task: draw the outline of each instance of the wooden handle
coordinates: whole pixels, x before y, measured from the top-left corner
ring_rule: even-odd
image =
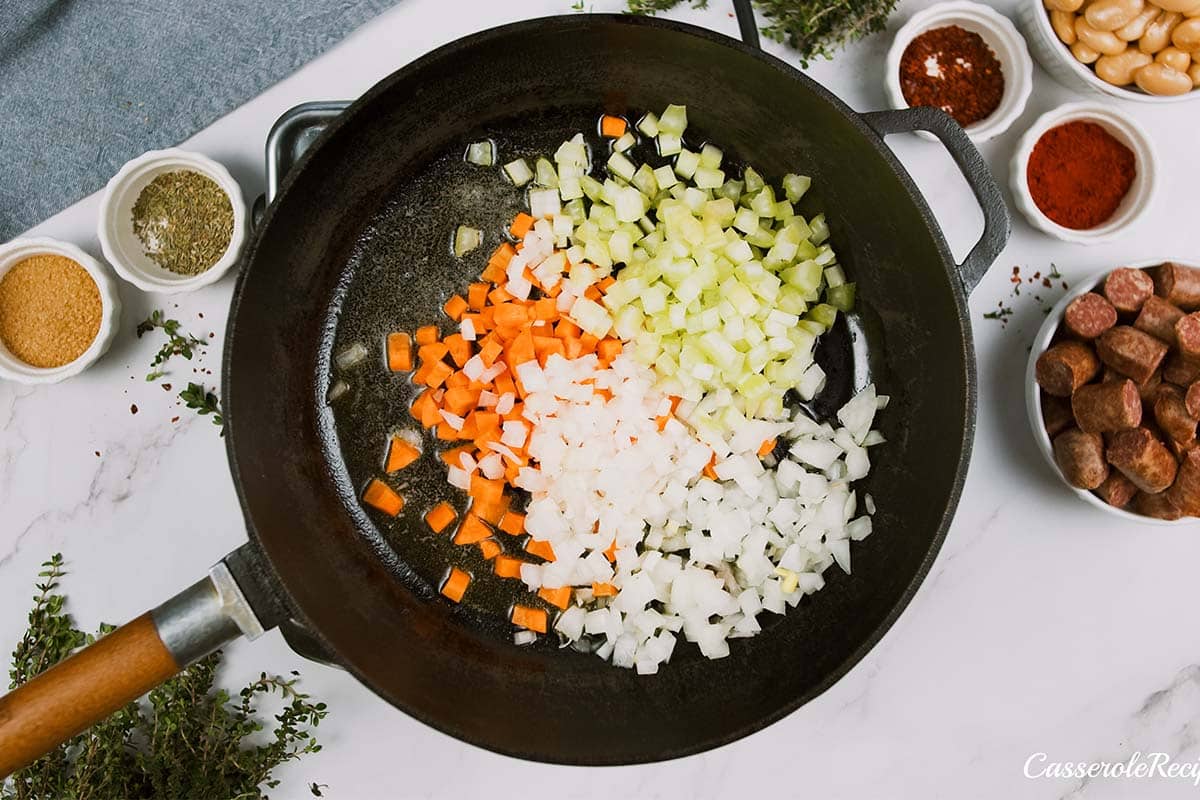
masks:
[[[133,701],[179,672],[180,668],[161,640],[151,615],[147,613],[121,627],[0,699],[0,780]]]

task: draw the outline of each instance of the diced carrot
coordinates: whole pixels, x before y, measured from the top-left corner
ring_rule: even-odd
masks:
[[[468,304],[466,300],[459,295],[454,295],[444,303],[443,309],[450,318],[456,321],[460,320],[462,316],[468,309]]]
[[[468,513],[459,528],[453,540],[455,545],[475,544],[492,536],[491,529],[473,513]]]
[[[565,358],[573,360],[579,358],[584,354],[584,348],[581,340],[577,338],[568,338],[563,340]]]
[[[460,440],[460,433],[454,429],[448,424],[443,421],[436,425],[436,435],[439,440],[448,442],[452,442]]]
[[[525,514],[513,511],[509,511],[504,516],[499,524],[500,530],[511,535],[517,536],[524,533],[525,519]]]
[[[444,362],[438,361],[430,365],[428,377],[425,383],[432,388],[436,388],[442,385],[454,372],[453,368]]]
[[[509,412],[501,417],[505,421],[514,421],[522,419],[523,415],[523,403],[517,402]]]
[[[479,311],[486,305],[487,297],[490,287],[488,283],[482,282],[470,284],[468,291],[467,300],[470,310]]]
[[[472,446],[466,445],[445,450],[441,453],[440,457],[447,465],[462,468],[461,457],[464,454],[470,454],[473,450]]]
[[[478,393],[467,387],[454,387],[447,389],[443,402],[444,408],[454,414],[465,418],[475,407],[478,400]]]
[[[615,277],[609,275],[597,283],[597,287],[602,293],[606,293],[616,281]]]
[[[597,347],[597,353],[602,364],[606,362],[610,363],[622,352],[622,345],[620,341],[615,339],[606,339],[600,341]]]
[[[499,395],[508,394],[517,394],[513,377],[511,373],[511,362],[507,362],[510,364],[510,369],[498,376],[494,382],[495,388],[494,392]]]
[[[372,479],[365,491],[363,497],[364,502],[379,511],[392,517],[398,516],[404,506],[404,500],[397,492],[379,479]]]
[[[484,504],[499,503],[503,495],[504,484],[503,480],[495,480],[486,478],[480,475],[475,475],[471,478],[469,495],[477,502]]]
[[[615,562],[617,549],[615,538],[608,548],[603,553],[607,560],[611,562]]]
[[[549,542],[530,539],[527,543],[525,548],[526,552],[552,562],[556,560],[554,550]]]
[[[432,344],[422,345],[418,350],[418,358],[424,363],[440,361],[448,354],[448,348],[446,344],[441,342],[431,343]]]
[[[500,427],[500,416],[494,411],[480,409],[475,411],[471,415],[475,421],[478,431],[485,431],[498,430]]]
[[[502,553],[502,548],[500,544],[493,539],[485,539],[479,543],[482,556],[486,560],[490,560],[496,557]]]
[[[521,364],[536,359],[536,354],[532,334],[526,329],[510,342],[506,352],[506,361],[511,371]]]
[[[534,319],[541,321],[553,321],[558,319],[559,315],[555,301],[551,298],[543,298],[538,300],[534,304]]]
[[[488,298],[491,303],[496,304],[513,300],[513,296],[502,287],[497,287],[489,293]]]
[[[566,318],[562,318],[555,326],[555,334],[561,338],[565,339],[572,338],[577,338],[582,335],[582,331],[577,324]]]
[[[479,355],[485,367],[490,368],[494,364],[496,360],[503,352],[503,346],[496,341],[490,340],[482,346]]]
[[[585,333],[581,333],[580,337],[585,353],[590,353],[595,352],[599,343],[599,339],[591,334]]]
[[[427,389],[421,392],[413,402],[411,414],[416,419],[426,428],[436,425],[441,419],[436,403],[433,399],[433,390]]]
[[[527,562],[515,557],[506,555],[500,555],[493,561],[495,574],[501,577],[519,579],[521,576],[521,566]]]
[[[516,302],[500,303],[492,307],[494,310],[494,319],[497,327],[516,326],[524,325],[528,319],[528,313],[526,308],[522,305]]]
[[[716,458],[716,454],[714,453],[708,464],[703,468],[703,475],[713,480],[718,480],[718,476],[715,472]]]
[[[522,239],[532,227],[534,223],[534,218],[530,215],[524,212],[519,212],[511,224],[509,231],[514,238]]]
[[[449,575],[440,590],[441,594],[456,603],[461,602],[466,590],[471,582],[470,575],[457,567],[452,567]]]
[[[418,328],[415,334],[415,341],[418,346],[422,346],[427,344],[431,344],[439,340],[439,332],[437,326],[433,325],[428,325]]]
[[[466,341],[460,333],[455,333],[446,337],[443,341],[453,362],[461,369],[472,355],[472,347],[470,342]]]
[[[493,525],[499,525],[508,509],[511,501],[510,496],[504,495],[499,502],[489,503],[483,503],[477,502],[472,505],[472,512],[485,521]]]
[[[601,583],[593,582],[592,587],[593,595],[596,597],[602,597],[613,596],[617,593],[617,589],[612,583]]]
[[[776,439],[772,439],[768,440],[764,440],[757,452],[758,457],[764,457],[770,454],[775,449],[776,443]]]
[[[419,458],[421,454],[420,450],[401,437],[394,435],[391,439],[385,461],[385,472],[394,473],[404,468]]]
[[[412,349],[412,343],[409,334],[405,332],[394,332],[387,335],[386,341],[387,359],[389,369],[394,372],[409,371],[413,368]]]
[[[439,503],[427,512],[425,516],[425,521],[434,533],[440,533],[455,521],[457,514],[449,502],[444,501]]]
[[[570,604],[572,593],[572,588],[568,586],[564,586],[556,589],[544,588],[539,589],[538,596],[550,604],[562,610],[567,609]]]
[[[511,618],[514,625],[543,634],[547,631],[548,614],[543,610],[531,608],[519,605],[514,605]]]
[[[594,284],[586,289],[584,293],[584,297],[595,302],[599,302],[601,299],[601,293],[598,287]]]
[[[473,414],[468,414],[461,429],[458,431],[458,439],[473,440],[478,434],[477,426]]]
[[[626,121],[622,118],[606,114],[601,117],[601,130],[602,136],[609,138],[618,138],[625,134],[627,126]]]

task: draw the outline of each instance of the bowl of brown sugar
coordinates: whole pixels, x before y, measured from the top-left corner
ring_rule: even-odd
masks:
[[[56,382],[79,373],[101,356],[111,344],[120,314],[120,302],[113,283],[99,263],[76,246],[49,239],[16,239],[0,247],[0,378],[31,384]]]
[[[99,213],[98,234],[104,255],[121,277],[147,292],[181,293],[209,285],[223,276],[238,259],[246,234],[246,208],[239,185],[222,165],[200,154],[174,149],[149,152],[125,164],[106,186]]]

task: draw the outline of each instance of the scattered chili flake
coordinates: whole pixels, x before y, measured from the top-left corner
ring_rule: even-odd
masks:
[[[137,414],[138,412],[138,406],[135,404],[131,404],[130,409],[131,414]]]
[[[101,452],[97,450],[98,451],[94,451],[95,456],[97,457],[101,457]]]

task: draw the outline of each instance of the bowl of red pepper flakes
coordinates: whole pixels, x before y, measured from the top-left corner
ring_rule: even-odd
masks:
[[[971,2],[957,1],[937,4],[914,15],[896,34],[886,61],[885,87],[891,106],[898,109],[923,106],[940,108],[955,118],[975,143],[987,141],[1005,132],[1023,111],[1032,89],[1032,61],[1024,40],[1011,21],[988,6]]]
[[[1017,207],[1033,226],[1061,240],[1082,244],[1096,244],[1112,240],[1137,222],[1149,209],[1156,189],[1158,174],[1156,154],[1146,131],[1126,115],[1114,112],[1105,105],[1084,102],[1064,105],[1040,116],[1020,140],[1010,168],[1010,184]]]

